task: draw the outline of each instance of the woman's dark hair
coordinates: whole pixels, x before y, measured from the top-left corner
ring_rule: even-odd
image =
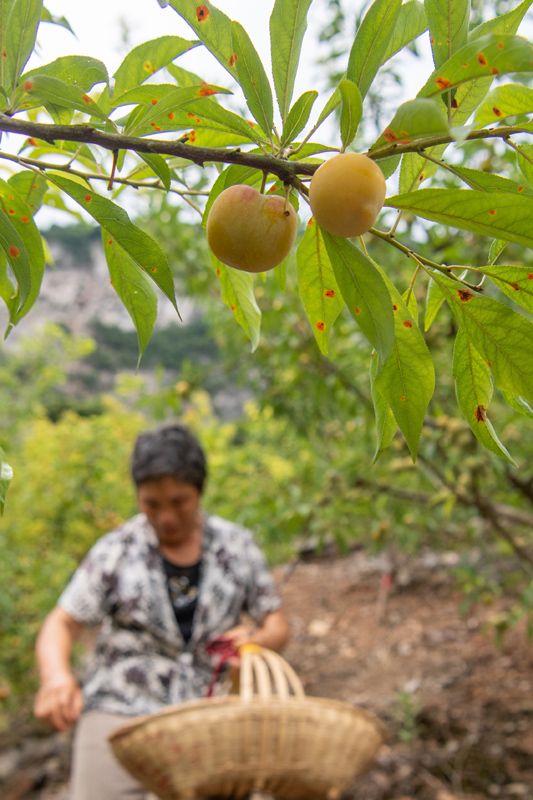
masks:
[[[178,423],[172,423],[158,428],[154,430],[141,433],[138,437],[133,452],[131,468],[133,480],[137,487],[144,482],[170,476],[179,481],[191,484],[202,493],[207,474],[207,468],[205,455],[200,444],[190,431],[184,426]]]

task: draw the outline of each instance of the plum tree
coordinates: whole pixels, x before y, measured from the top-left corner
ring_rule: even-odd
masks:
[[[380,167],[370,158],[363,154],[350,152],[337,155],[324,162],[313,175],[309,189],[309,202],[316,221],[329,233],[336,236],[352,238],[364,234],[373,226],[383,206],[386,195],[386,182]]]
[[[216,198],[209,212],[206,229],[208,243],[215,256],[226,265],[251,273],[258,273],[272,269],[281,263],[293,247],[297,235],[298,223],[296,214],[291,204],[278,195],[265,196],[252,186],[237,184],[227,188]]]

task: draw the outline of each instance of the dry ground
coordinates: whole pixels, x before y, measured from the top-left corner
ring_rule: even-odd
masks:
[[[461,597],[455,592],[446,560],[429,555],[404,564],[385,601],[380,585],[386,562],[357,551],[345,557],[334,555],[277,567],[275,572],[291,622],[292,638],[285,655],[298,672],[308,694],[339,699],[375,712],[386,724],[390,735],[373,768],[347,793],[346,800],[480,800],[485,797],[506,800],[533,800],[533,650],[522,627],[512,630],[499,650],[485,623],[499,609],[485,606],[460,614]],[[11,750],[0,751],[0,797],[4,800],[67,800],[68,737],[28,737],[20,747],[26,748],[24,759]],[[13,764],[16,768],[2,780],[2,764]]]

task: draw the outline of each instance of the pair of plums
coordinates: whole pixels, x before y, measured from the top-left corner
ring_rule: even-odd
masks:
[[[267,271],[281,263],[294,245],[298,224],[293,206],[279,195],[264,195],[250,185],[239,184],[228,187],[216,198],[209,212],[206,232],[210,249],[222,263],[240,270],[255,273]],[[313,175],[309,189],[309,201],[312,213],[317,223],[330,234],[349,238],[362,235],[372,227],[385,201],[386,187],[384,176],[376,162],[361,153],[342,153],[324,162]]]

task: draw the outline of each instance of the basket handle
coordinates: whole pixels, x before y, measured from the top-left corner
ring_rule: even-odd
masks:
[[[240,677],[240,697],[243,702],[251,702],[255,694],[264,699],[268,699],[274,695],[285,699],[292,694],[297,697],[304,697],[305,693],[300,680],[290,665],[277,653],[254,644],[247,644],[238,649],[241,660]],[[254,685],[258,687],[254,692]]]

